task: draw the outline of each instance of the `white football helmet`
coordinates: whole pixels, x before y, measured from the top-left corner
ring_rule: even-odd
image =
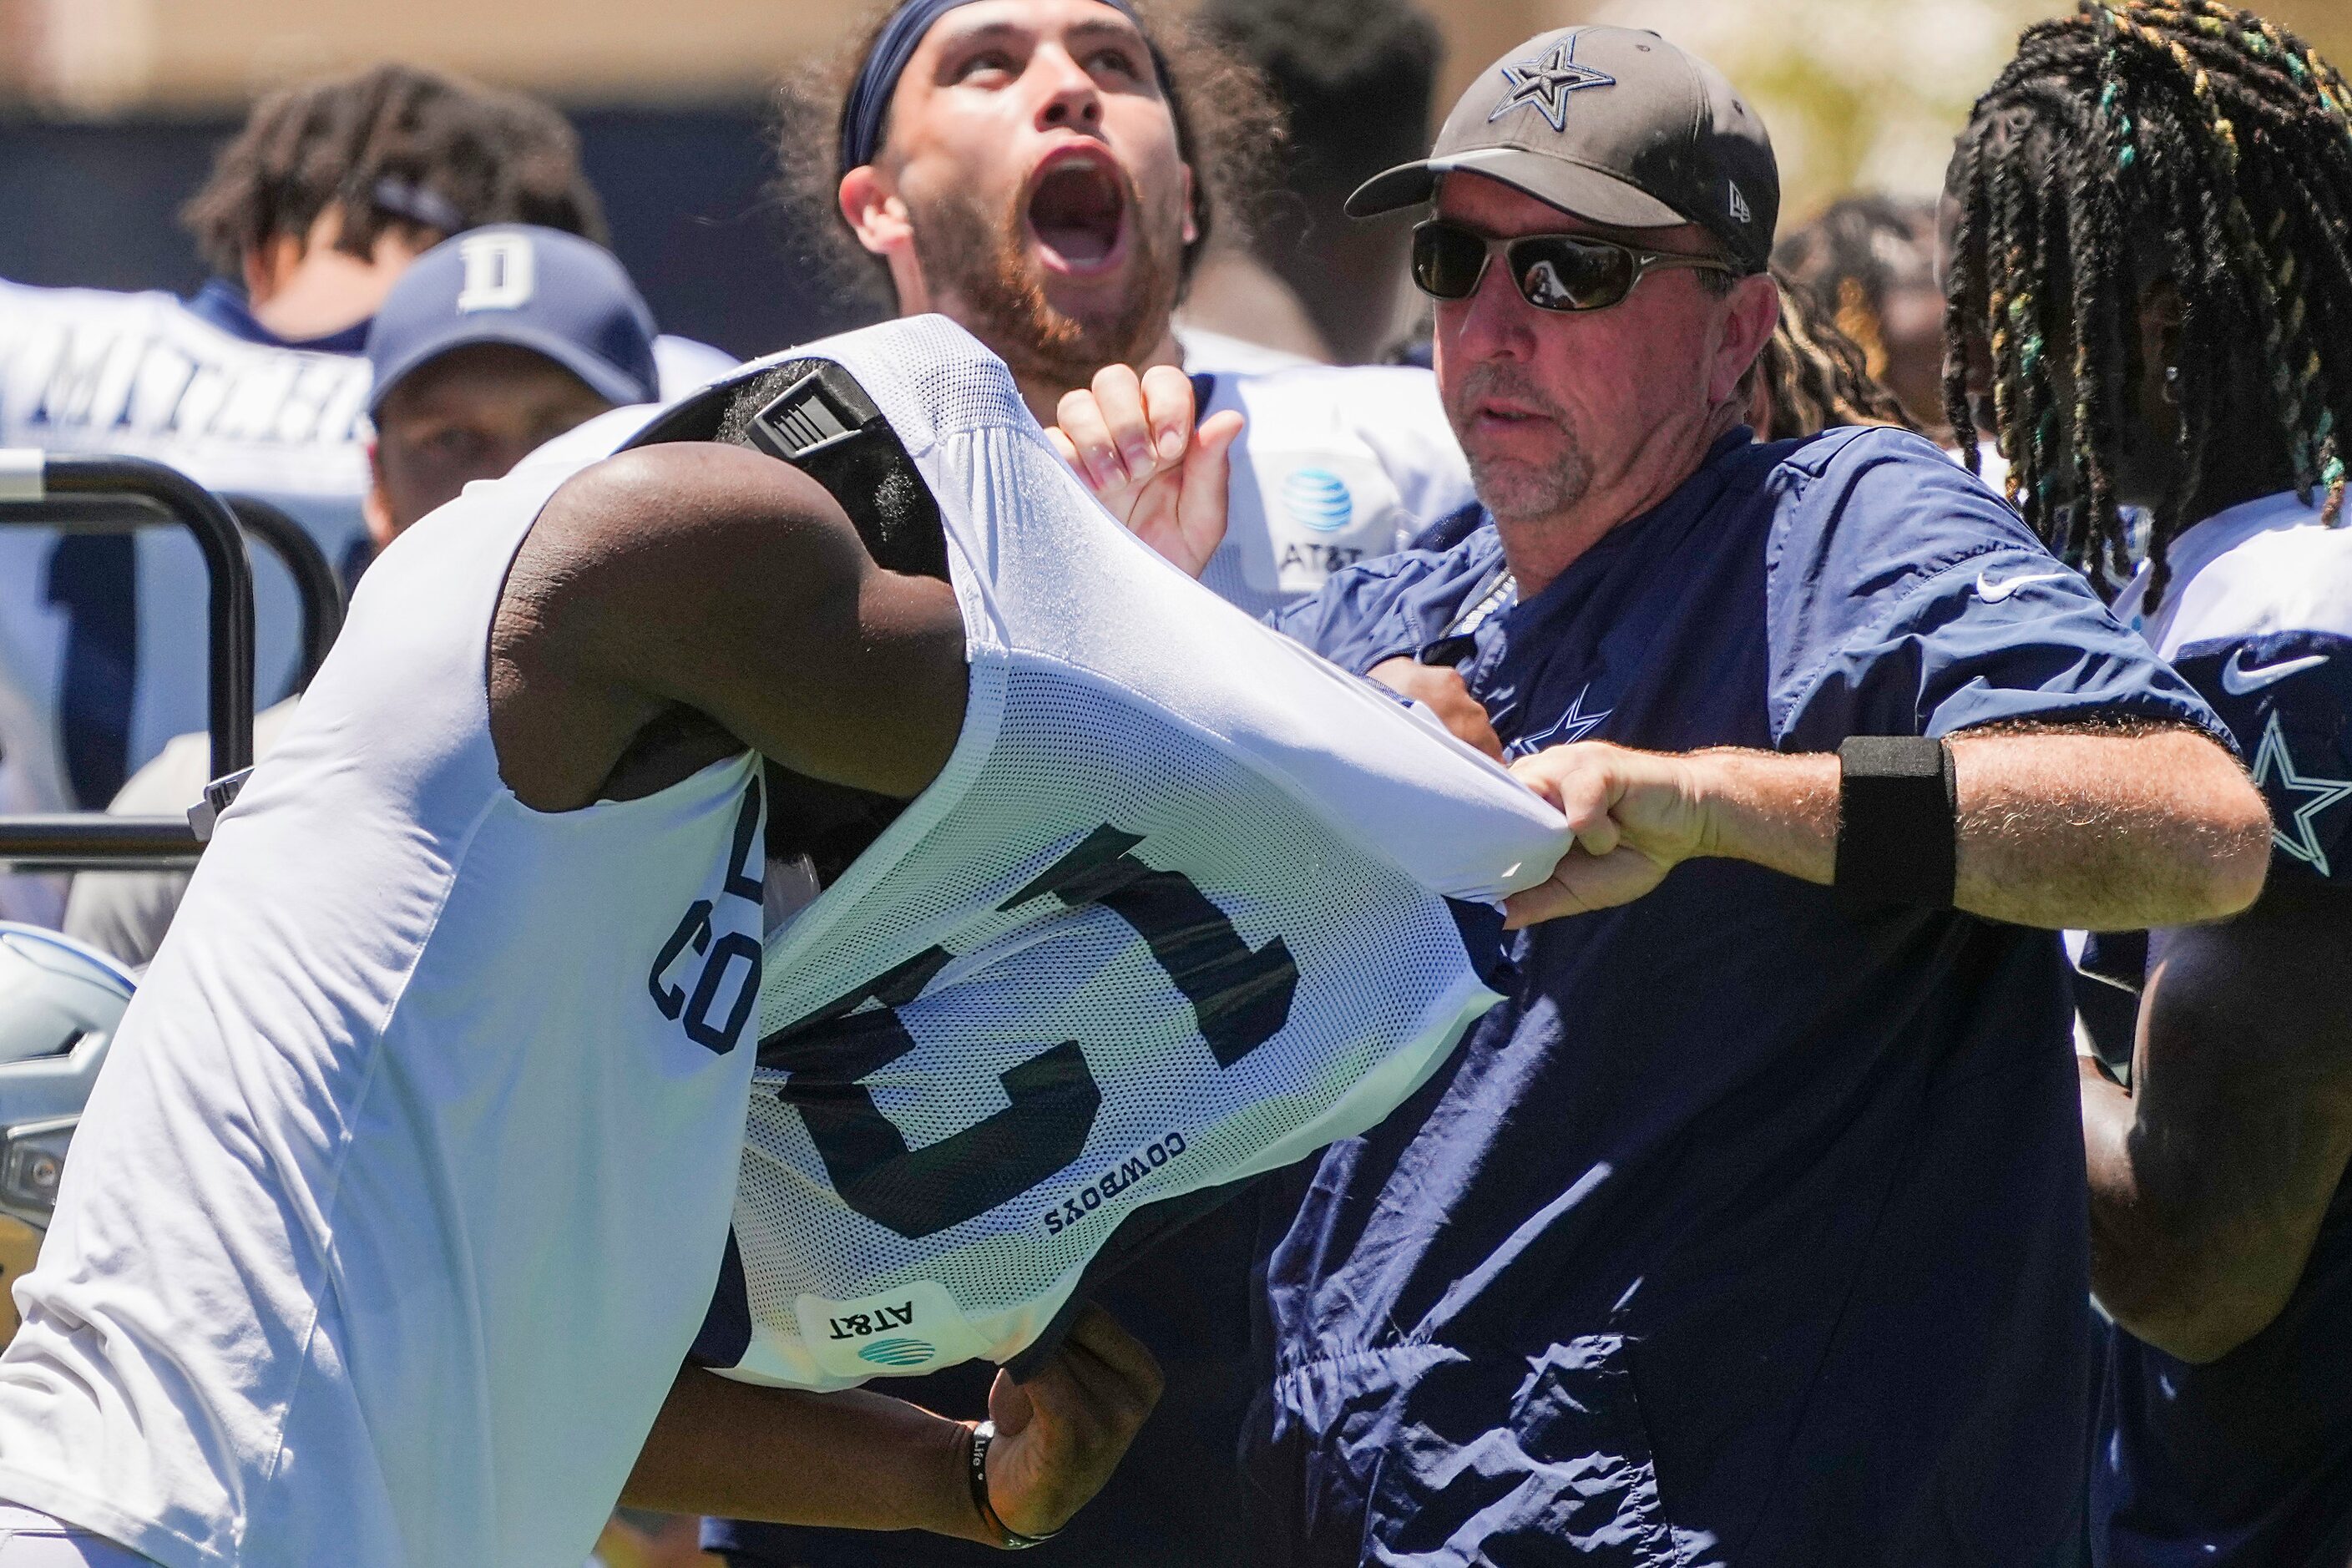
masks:
[[[131,974],[112,959],[88,945],[44,929],[0,921],[0,1210],[38,1227],[47,1227],[68,1143],[135,984]]]

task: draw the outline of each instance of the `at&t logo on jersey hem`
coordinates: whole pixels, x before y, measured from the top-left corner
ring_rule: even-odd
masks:
[[[793,1305],[807,1351],[820,1369],[835,1380],[859,1383],[875,1376],[953,1363],[989,1354],[992,1346],[967,1319],[940,1284],[920,1279],[874,1296],[839,1302],[814,1295],[801,1295]]]

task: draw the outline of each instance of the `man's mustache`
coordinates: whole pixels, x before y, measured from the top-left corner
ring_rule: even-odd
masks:
[[[1524,368],[1507,363],[1487,362],[1474,365],[1454,380],[1444,399],[1448,413],[1459,423],[1478,403],[1491,398],[1514,403],[1542,417],[1564,423],[1564,409],[1545,393],[1534,376]]]

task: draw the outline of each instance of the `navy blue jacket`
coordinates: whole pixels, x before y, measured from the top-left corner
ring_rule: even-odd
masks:
[[[2022,1565],[2071,1560],[2078,1541],[2088,1376],[2086,1204],[2066,970],[2057,937],[1942,910],[1846,916],[1828,891],[1741,862],[1700,860],[1632,905],[1522,932],[1517,987],[1423,1092],[1377,1130],[1328,1150],[1267,1268],[1276,1384],[1252,1459],[1266,1558],[1298,1565],[1740,1564]],[[1479,624],[1460,669],[1513,752],[1588,737],[1672,752],[1717,745],[1818,752],[1853,733],[1939,735],[1974,725],[2120,713],[2222,731],[2209,708],[1993,495],[1916,437],[1874,428],[1765,447],[1738,431],[1662,506],[1615,529],[1539,594]],[[1454,635],[1500,577],[1501,544],[1489,525],[1454,544],[1354,567],[1278,624],[1356,671]]]

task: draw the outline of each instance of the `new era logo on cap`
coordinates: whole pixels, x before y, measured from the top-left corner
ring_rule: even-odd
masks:
[[[1748,204],[1736,182],[1727,181],[1728,195],[1727,205],[1729,214],[1735,221],[1744,225],[1751,222],[1752,213]]]
[[[1556,132],[1564,130],[1568,94],[1582,89],[1615,86],[1615,78],[1574,62],[1576,37],[1571,35],[1535,58],[1503,65],[1499,69],[1510,87],[1488,118],[1489,124],[1521,108],[1536,108]]]

